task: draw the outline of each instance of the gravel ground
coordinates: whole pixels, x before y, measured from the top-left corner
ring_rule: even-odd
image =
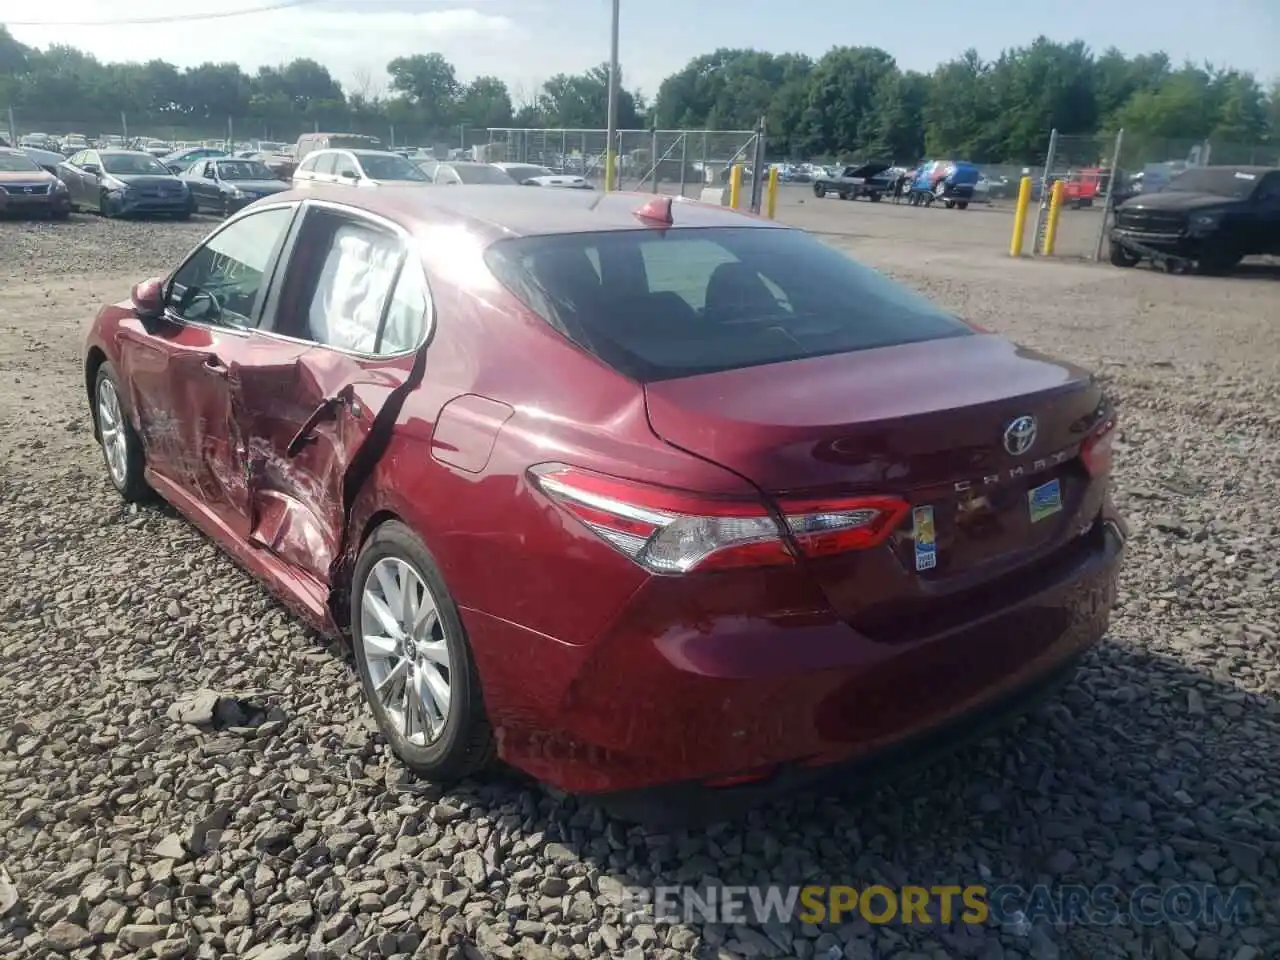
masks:
[[[66,225],[0,223],[0,806],[0,958],[111,958],[568,957],[1027,958],[1110,957],[1258,960],[1280,956],[1280,520],[1280,285],[1270,273],[1218,281],[1072,264],[964,258],[944,244],[861,239],[806,206],[803,217],[857,253],[988,327],[1100,370],[1122,409],[1116,486],[1134,534],[1113,630],[1065,692],[1013,727],[919,774],[859,794],[807,794],[712,830],[658,834],[608,821],[592,808],[503,778],[446,792],[406,779],[372,732],[350,663],[307,631],[169,509],[125,509],[112,491],[89,432],[80,371],[80,328],[96,304],[175,261],[210,224],[117,224],[77,216]],[[1091,925],[771,926],[649,923],[618,908],[619,885],[689,882],[705,876],[724,883],[1115,884],[1123,899],[1140,883],[1250,885],[1252,909],[1235,922]],[[198,690],[215,690],[246,702],[217,707],[212,730]],[[833,217],[848,218],[850,204],[831,204]]]

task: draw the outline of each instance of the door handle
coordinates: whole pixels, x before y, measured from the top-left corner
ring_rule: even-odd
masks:
[[[203,368],[206,373],[225,378],[229,376],[229,369],[220,359],[215,356],[207,356],[203,363]]]

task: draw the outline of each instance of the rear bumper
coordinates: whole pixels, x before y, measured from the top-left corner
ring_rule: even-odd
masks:
[[[749,800],[770,790],[785,791],[838,764],[863,761],[914,739],[952,729],[1058,674],[1106,633],[1125,538],[1119,522],[1106,516],[1090,527],[1088,543],[1046,583],[940,633],[902,642],[869,639],[838,617],[804,572],[772,573],[756,582],[735,577],[733,590],[696,578],[661,578],[642,587],[610,630],[587,646],[567,645],[473,610],[463,611],[484,683],[485,696],[503,759],[537,778],[570,792],[618,795],[658,787],[676,790],[675,797],[707,790],[703,781],[745,775],[769,778],[744,793]]]

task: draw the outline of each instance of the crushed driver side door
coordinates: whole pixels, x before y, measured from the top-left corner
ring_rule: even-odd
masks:
[[[310,343],[309,349],[280,363],[245,366],[233,370],[233,418],[247,456],[250,543],[269,551],[326,590],[334,586],[346,543],[348,518],[357,492],[385,450],[406,395],[420,383],[430,329],[429,298],[422,264],[405,234],[392,225],[337,205],[307,202],[289,256],[289,265],[263,322],[272,328],[262,335]]]

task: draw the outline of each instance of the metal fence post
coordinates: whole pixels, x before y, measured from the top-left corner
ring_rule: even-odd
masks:
[[[681,149],[680,170],[679,175],[680,195],[683,199],[685,195],[686,165],[687,167],[687,132],[680,132]]]
[[[751,213],[759,214],[762,206],[763,178],[762,174],[765,162],[765,119],[762,115],[758,121],[752,161],[753,179],[750,206]]]
[[[19,142],[18,137],[14,111],[11,105],[7,110],[8,129],[10,140],[10,145],[16,148]]]
[[[1110,177],[1097,239],[1095,247],[1094,259],[1096,263],[1101,260],[1103,243],[1108,234],[1108,227],[1114,205],[1114,195],[1118,182],[1119,166],[1125,130],[1121,127],[1116,136],[1110,168]]]
[[[1058,137],[1058,132],[1055,127],[1051,132],[1041,189],[1041,200],[1038,208],[1033,239],[1033,255],[1039,254],[1042,240],[1042,234],[1051,197],[1051,189],[1049,178],[1052,172],[1055,159]]]
[[[651,187],[654,194],[659,193],[658,174],[658,132],[655,125],[651,133],[651,165],[652,183]]]

